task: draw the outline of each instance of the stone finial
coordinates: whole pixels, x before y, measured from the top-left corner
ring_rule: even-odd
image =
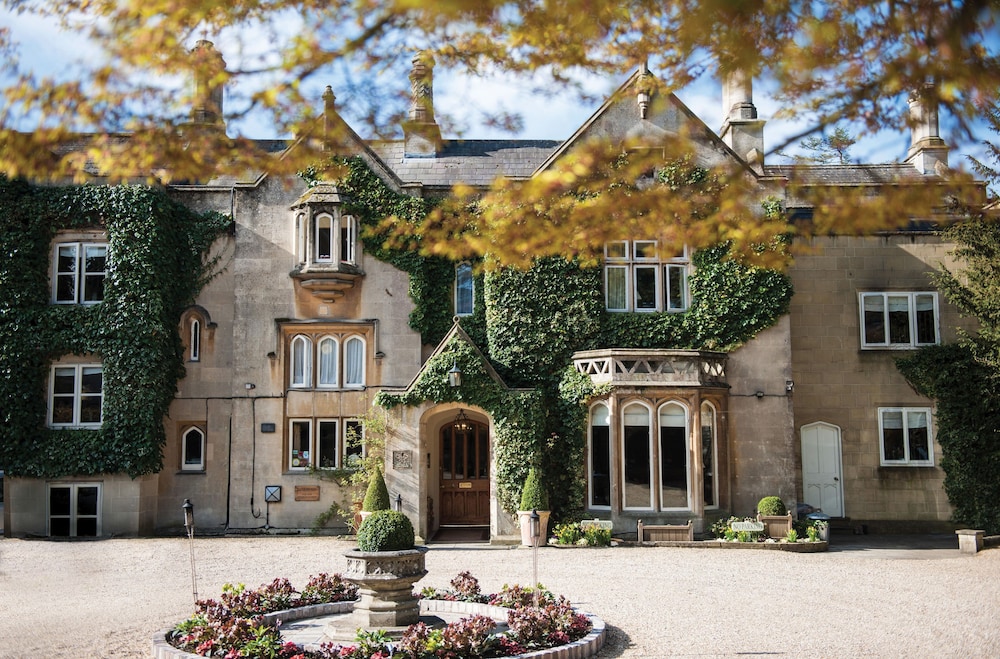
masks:
[[[636,86],[637,102],[639,109],[640,119],[646,119],[648,114],[648,110],[652,94],[652,77],[649,71],[647,62],[643,61],[639,69],[639,73]]]
[[[335,104],[336,98],[331,86],[327,85],[322,96],[323,104],[323,123],[324,149],[329,149],[331,140],[335,132],[335,120],[336,113]]]

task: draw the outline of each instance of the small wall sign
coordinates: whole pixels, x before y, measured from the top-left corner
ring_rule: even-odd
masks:
[[[400,470],[407,470],[412,469],[412,453],[408,450],[398,450],[392,452],[392,459],[393,469]]]
[[[275,423],[261,423],[260,428],[260,433],[273,433],[276,431],[276,427]]]
[[[760,532],[764,531],[765,526],[763,522],[751,521],[738,521],[730,523],[730,528],[734,531],[738,532],[742,531],[753,532]]]
[[[320,488],[317,484],[313,486],[295,486],[294,491],[294,495],[295,501],[320,501]]]

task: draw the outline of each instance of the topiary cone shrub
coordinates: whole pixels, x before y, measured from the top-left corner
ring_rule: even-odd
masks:
[[[388,490],[382,473],[380,468],[376,467],[369,481],[364,499],[362,505],[362,511],[367,512],[372,512],[386,510],[391,508]]]
[[[787,508],[779,496],[766,496],[759,501],[757,507],[758,513],[763,516],[783,516],[787,514]]]
[[[377,552],[400,551],[414,548],[415,533],[412,524],[407,516],[401,512],[390,510],[375,511],[362,522],[357,535],[359,550],[365,552]]]
[[[533,466],[529,471],[523,486],[520,507],[520,511],[545,510],[549,510],[549,505],[547,492],[542,484],[541,479],[536,469]]]

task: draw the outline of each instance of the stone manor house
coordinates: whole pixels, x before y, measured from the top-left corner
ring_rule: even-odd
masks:
[[[380,392],[407,398],[388,412],[392,421],[385,440],[385,476],[391,496],[425,539],[447,526],[482,526],[495,542],[516,535],[516,516],[501,500],[497,464],[502,437],[495,410],[460,395],[477,374],[500,392],[517,392],[492,361],[494,335],[484,331],[482,279],[469,263],[456,263],[443,275],[452,329],[430,340],[413,326],[412,274],[375,255],[362,241],[360,222],[336,182],[278,178],[259,171],[243,178],[167,186],[168,196],[199,212],[213,210],[232,217],[233,228],[213,244],[221,269],[177,320],[186,371],[163,423],[166,438],[162,468],[156,473],[71,473],[41,478],[7,471],[3,530],[7,536],[98,536],[172,533],[183,526],[183,499],[193,501],[199,532],[309,529],[320,514],[345,496],[339,485],[317,477],[311,468],[347,467],[365,448],[353,444]],[[564,460],[565,469],[586,479],[576,505],[585,517],[612,520],[616,534],[634,533],[637,524],[693,521],[699,534],[720,516],[752,514],[759,497],[777,494],[791,507],[803,501],[847,523],[881,531],[949,528],[950,508],[943,489],[932,401],[916,394],[897,371],[893,358],[919,346],[955,340],[958,327],[969,325],[933,286],[927,274],[948,259],[949,248],[935,231],[913,229],[876,235],[819,237],[788,271],[791,300],[771,323],[730,351],[592,343],[565,361],[601,387],[587,402],[582,455]],[[497,176],[523,180],[540,174],[594,137],[616,143],[635,137],[654,150],[662,136],[685,132],[696,137],[695,162],[705,166],[737,162],[764,196],[776,196],[794,217],[809,219],[811,208],[785,191],[792,171],[810,186],[881,188],[901,183],[934,183],[948,163],[948,147],[939,134],[936,108],[912,101],[912,143],[905,161],[894,164],[779,166],[764,163],[764,121],[757,116],[750,81],[734,75],[725,81],[719,116],[699,119],[674,95],[636,92],[639,70],[566,141],[452,140],[442,136],[434,118],[430,63],[417,58],[413,75],[421,80],[402,139],[366,141],[351,131],[339,155],[354,157],[392,193],[417,198],[441,197],[458,181],[484,189]],[[648,236],[607,245],[594,295],[603,317],[684,315],[697,303],[697,258],[689,251],[666,254]],[[100,354],[64,354],[49,364],[45,417],[37,426],[67,430],[101,428],[106,380]],[[111,239],[101,225],[60,232],[49,248],[51,305],[99,305]],[[464,372],[458,389],[428,365],[442,362]],[[201,120],[223,121],[214,108],[194,108]],[[346,520],[335,517],[326,528],[344,532]],[[914,218],[911,227],[926,226],[936,218]],[[275,157],[295,142],[274,144]],[[328,98],[327,119],[340,117]],[[464,361],[447,356],[460,344]]]

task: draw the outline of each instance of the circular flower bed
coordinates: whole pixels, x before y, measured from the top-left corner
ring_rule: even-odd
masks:
[[[450,589],[425,588],[418,596],[422,598],[487,604],[507,609],[507,629],[499,632],[495,620],[485,615],[475,614],[439,628],[432,628],[421,622],[410,626],[398,641],[393,641],[382,631],[361,631],[353,644],[324,643],[317,649],[306,650],[292,643],[283,642],[277,628],[267,625],[262,618],[264,613],[300,605],[353,599],[357,591],[338,576],[321,575],[310,581],[326,584],[328,589],[307,586],[300,594],[293,590],[287,580],[280,579],[250,592],[242,586],[226,586],[220,600],[199,600],[196,615],[181,623],[167,635],[172,646],[200,655],[233,659],[240,657],[274,657],[278,659],[381,659],[482,658],[509,657],[568,644],[586,636],[592,627],[589,617],[575,611],[564,597],[557,597],[540,585],[536,587],[506,586],[498,593],[489,595],[480,592],[478,581],[466,571],[452,580]],[[308,591],[314,601],[304,602],[301,596]]]

